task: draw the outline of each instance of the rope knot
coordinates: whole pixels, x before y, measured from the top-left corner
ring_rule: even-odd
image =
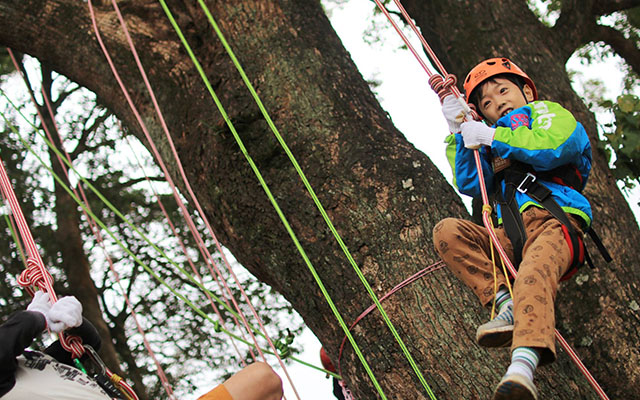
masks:
[[[76,358],[79,359],[85,352],[85,348],[83,345],[82,339],[78,336],[72,335],[68,335],[60,334],[59,338],[61,346],[67,351],[71,354],[72,358]]]
[[[429,79],[429,83],[433,89],[439,97],[441,102],[443,101],[446,96],[453,94],[451,88],[456,85],[457,80],[454,74],[446,74],[444,78],[443,76],[438,74],[433,74]]]
[[[18,283],[23,287],[36,286],[42,290],[50,292],[48,289],[53,287],[53,277],[39,261],[31,257],[27,259],[27,268],[22,272],[18,278]]]

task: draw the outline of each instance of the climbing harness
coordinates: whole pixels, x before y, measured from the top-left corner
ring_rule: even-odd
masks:
[[[520,192],[529,196],[545,209],[562,224],[562,229],[569,247],[572,259],[570,268],[560,280],[566,280],[572,277],[586,260],[591,269],[595,267],[586,249],[583,236],[578,233],[570,222],[570,218],[552,197],[551,192],[541,181],[550,181],[570,187],[580,192],[584,185],[582,178],[576,168],[569,165],[560,166],[551,171],[539,172],[534,171],[532,167],[522,163],[512,161],[509,166],[496,176],[496,181],[504,180],[505,188],[503,195],[500,185],[496,185],[495,195],[502,212],[502,220],[505,231],[513,246],[516,270],[522,260],[522,250],[527,237],[519,208],[515,198],[516,192]],[[594,230],[590,227],[586,231],[591,237],[606,262],[612,261],[611,256]]]

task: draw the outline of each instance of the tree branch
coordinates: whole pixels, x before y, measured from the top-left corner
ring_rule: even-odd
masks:
[[[591,12],[594,0],[590,0],[582,2],[578,0],[563,0],[561,6],[561,13],[553,29],[555,36],[559,39],[555,42],[562,50],[563,56],[565,61],[573,54],[578,47],[585,43],[586,38],[590,32],[584,27],[589,27],[596,23],[596,18]]]
[[[606,15],[619,11],[624,11],[636,7],[640,6],[640,0],[596,0],[593,5],[592,10],[592,14],[597,16]]]
[[[87,126],[88,121],[92,118],[94,110],[100,108],[96,105],[88,114],[83,123],[84,127],[82,130],[80,138],[78,138],[78,143],[75,149],[69,153],[72,159],[76,159],[79,155],[86,151],[99,148],[106,145],[110,145],[114,142],[108,140],[104,142],[97,146],[91,147],[88,145],[87,141],[90,135],[96,131],[104,122],[108,118],[109,114],[108,113],[104,113],[95,118],[95,119],[91,125]]]
[[[403,23],[403,24],[407,24],[406,23],[402,14],[398,11],[391,10],[387,7],[385,6],[386,11],[391,15],[395,15],[399,17]],[[370,2],[376,4],[377,7],[377,5],[374,0],[370,0]]]
[[[596,24],[592,30],[591,41],[597,42],[601,41],[612,47],[612,49],[628,63],[636,74],[640,74],[640,52],[635,42],[627,38],[619,31],[610,27]]]
[[[81,86],[77,85],[76,85],[69,90],[66,90],[67,88],[59,93],[58,98],[51,104],[56,108],[60,105],[72,94],[81,89]]]

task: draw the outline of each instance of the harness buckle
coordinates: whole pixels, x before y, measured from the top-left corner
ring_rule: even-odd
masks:
[[[537,180],[536,176],[529,172],[528,171],[525,177],[519,185],[518,184],[517,191],[518,191],[524,194],[528,191],[528,185],[529,185]]]

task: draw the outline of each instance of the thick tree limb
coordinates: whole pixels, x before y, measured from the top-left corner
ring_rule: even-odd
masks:
[[[592,10],[592,15],[597,16],[607,15],[618,11],[622,11],[630,9],[636,7],[640,6],[640,0],[596,0],[593,5]]]
[[[562,0],[561,13],[553,29],[556,40],[556,45],[560,47],[562,52],[564,63],[584,42],[584,38],[589,34],[588,29],[584,29],[585,26],[589,26],[595,23],[595,18],[591,12],[593,0],[584,1],[574,0]]]
[[[630,65],[635,73],[640,74],[640,51],[635,42],[625,37],[622,32],[610,27],[598,24],[594,24],[594,28],[590,30],[591,34],[590,41],[596,42],[601,41],[607,44]]]

